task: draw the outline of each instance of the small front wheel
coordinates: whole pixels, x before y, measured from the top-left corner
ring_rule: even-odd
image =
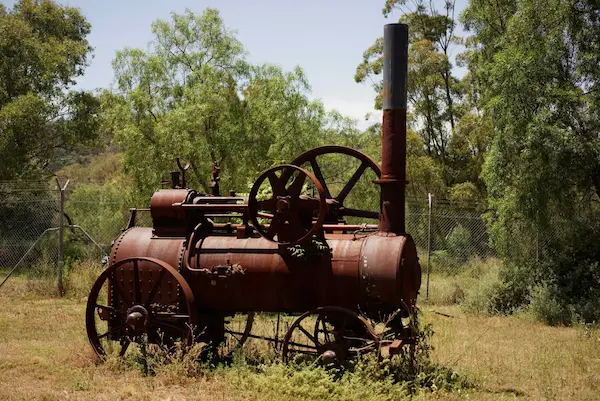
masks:
[[[369,323],[350,310],[339,307],[330,306],[328,307],[321,307],[305,313],[296,319],[286,334],[283,342],[282,357],[285,362],[312,363],[318,362],[324,365],[335,365],[340,366],[359,355],[368,352],[378,350],[378,339]]]

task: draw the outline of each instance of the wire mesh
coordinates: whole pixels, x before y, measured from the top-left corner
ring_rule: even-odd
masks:
[[[40,181],[10,182],[0,182],[0,269],[10,269],[20,262],[25,268],[41,270],[48,266],[55,265],[58,259],[58,249],[56,239],[51,229],[58,225],[58,215],[60,204],[59,192],[56,187]]]
[[[39,274],[43,271],[55,271],[58,260],[58,216],[60,208],[60,192],[56,185],[41,181],[11,182],[0,182],[0,270],[9,270],[20,262],[19,270]],[[436,200],[429,209],[428,199],[406,199],[406,230],[416,241],[423,271],[428,271],[433,275],[440,274],[451,275],[460,273],[464,266],[473,258],[483,259],[497,256],[491,246],[487,225],[482,216],[484,208],[480,204],[462,205]],[[66,227],[64,245],[66,259],[100,261],[110,249],[112,242],[128,224],[131,206],[144,207],[148,205],[134,205],[117,195],[111,196],[92,191],[74,196],[68,188],[65,199],[65,225],[79,225],[94,241],[89,240],[81,231]],[[148,211],[138,211],[135,225],[151,227],[152,221]],[[75,188],[78,183],[71,183],[70,187]],[[102,251],[97,248],[93,241],[101,247]],[[431,217],[431,231],[428,223]],[[378,196],[374,193],[367,196]]]

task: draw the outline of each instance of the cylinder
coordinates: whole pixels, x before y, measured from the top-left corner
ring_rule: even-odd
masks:
[[[381,186],[381,211],[379,223],[379,232],[398,235],[405,234],[405,196],[406,174],[406,122],[407,88],[408,46],[408,26],[404,24],[386,24],[384,30],[383,105],[381,179],[374,181]]]
[[[206,310],[241,311],[301,312],[321,306],[334,305],[369,314],[400,309],[410,310],[416,298],[420,282],[420,267],[417,260],[415,244],[410,237],[399,236],[393,237],[371,236],[353,240],[353,236],[340,234],[328,237],[331,252],[330,256],[308,260],[297,260],[279,251],[277,244],[261,238],[237,239],[233,237],[209,236],[200,241],[196,247],[189,271],[190,283],[199,302]],[[227,275],[227,266],[237,266],[240,270]],[[213,275],[207,275],[207,271],[213,271]],[[223,273],[218,274],[220,266]]]

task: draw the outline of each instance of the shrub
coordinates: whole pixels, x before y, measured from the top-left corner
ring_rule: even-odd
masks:
[[[452,255],[446,250],[438,250],[431,253],[431,272],[435,272],[437,274],[454,274],[458,272],[460,268],[461,264],[460,260]]]
[[[557,293],[556,289],[546,285],[543,284],[535,286],[532,290],[531,295],[530,309],[534,317],[538,320],[550,325],[571,324],[573,316],[571,310],[554,297]]]
[[[467,228],[459,224],[452,230],[448,236],[447,241],[447,247],[450,254],[459,259],[462,264],[468,259],[468,257],[474,253],[474,247],[472,241],[471,231]]]
[[[464,310],[471,313],[494,314],[510,314],[522,309],[528,303],[529,289],[528,281],[523,270],[504,264],[497,270],[492,270],[480,278],[477,286],[472,289],[462,305]]]

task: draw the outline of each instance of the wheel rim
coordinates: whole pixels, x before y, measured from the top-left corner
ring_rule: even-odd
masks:
[[[357,355],[378,349],[378,341],[371,328],[366,322],[353,312],[344,308],[336,307],[322,307],[305,313],[296,319],[287,332],[283,342],[282,355],[284,362],[296,361],[313,363],[317,361],[326,365],[343,365]]]
[[[335,223],[337,219],[347,216],[374,219],[379,219],[379,212],[369,210],[348,208],[344,204],[347,198],[363,175],[369,170],[373,171],[377,178],[381,178],[381,171],[376,161],[358,150],[344,146],[321,146],[309,150],[305,152],[292,161],[291,164],[307,168],[310,166],[315,176],[323,187],[329,208],[329,214],[327,220]],[[360,161],[359,167],[354,172],[344,185],[342,189],[334,196],[330,193],[330,188],[318,162],[317,157],[332,154],[340,154],[350,156]]]
[[[91,290],[86,307],[86,330],[90,344],[97,355],[103,357],[115,351],[115,344],[120,357],[125,354],[131,342],[138,342],[146,335],[149,341],[165,344],[180,339],[186,347],[191,345],[197,331],[197,314],[194,296],[188,284],[178,271],[164,262],[153,258],[138,257],[125,259],[111,265],[98,277]],[[170,298],[159,292],[164,288],[174,288],[176,292],[171,298],[172,302],[160,302]],[[125,273],[134,277],[131,288],[121,285]],[[145,274],[155,278],[141,277]]]
[[[260,235],[272,242],[277,242],[282,245],[290,245],[304,242],[319,232],[327,214],[327,205],[323,189],[319,181],[309,172],[294,165],[281,165],[267,170],[261,174],[254,184],[249,194],[248,205],[249,216],[253,225]],[[318,191],[318,198],[301,195],[303,184],[309,179]],[[257,198],[264,182],[269,182],[272,198],[261,200]],[[270,220],[268,226],[259,222],[259,218]],[[279,170],[280,176],[275,175]]]
[[[224,339],[219,348],[219,353],[221,357],[228,358],[232,356],[237,351],[242,348],[242,347],[248,338],[251,332],[254,320],[255,312],[249,312],[248,314],[236,313],[235,315],[225,318],[225,334]]]

